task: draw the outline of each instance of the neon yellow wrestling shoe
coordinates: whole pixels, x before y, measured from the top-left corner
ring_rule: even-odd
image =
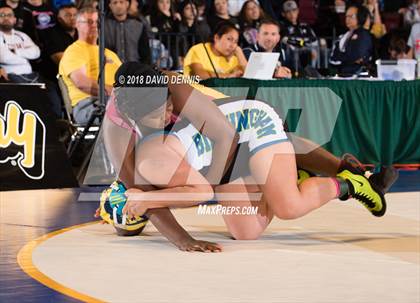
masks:
[[[376,188],[375,184],[368,179],[364,176],[360,174],[354,173],[346,169],[337,174],[337,177],[341,178],[347,181],[349,188],[349,192],[350,196],[356,199],[362,204],[375,216],[380,217],[384,215],[386,211],[386,203],[384,195],[381,191]]]
[[[297,173],[298,177],[297,182],[299,186],[303,181],[306,181],[304,180],[308,179],[312,176],[314,176],[309,172],[307,171],[302,169],[298,169]]]

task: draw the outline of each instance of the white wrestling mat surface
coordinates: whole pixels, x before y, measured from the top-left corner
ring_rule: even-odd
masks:
[[[335,201],[298,220],[288,221],[274,220],[259,241],[237,241],[230,239],[221,216],[197,215],[197,208],[174,211],[181,224],[197,238],[221,243],[225,252],[214,254],[180,252],[170,244],[149,224],[142,236],[125,238],[116,236],[111,226],[96,224],[81,226],[50,237],[32,249],[32,262],[37,270],[63,287],[99,300],[110,302],[256,302],[362,302],[399,303],[420,302],[420,193],[387,194],[388,212],[383,218],[375,218],[354,201],[344,202]]]

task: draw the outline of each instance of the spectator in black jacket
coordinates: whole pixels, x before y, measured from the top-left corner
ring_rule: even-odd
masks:
[[[229,16],[228,7],[228,0],[214,0],[211,7],[210,8],[209,12],[209,16],[207,20],[209,25],[213,32],[215,30],[218,24],[219,23],[228,21],[236,26],[239,31],[239,26],[238,19],[230,15]]]
[[[182,1],[179,7],[179,10],[182,16],[182,21],[178,25],[178,33],[188,34],[181,38],[179,45],[180,49],[179,52],[179,56],[183,57],[187,52],[191,46],[201,42],[207,42],[209,38],[211,33],[210,28],[205,19],[198,20],[198,12],[195,3],[191,1]]]
[[[177,27],[177,22],[181,21],[181,16],[175,9],[172,4],[171,0],[154,0],[152,3],[150,13],[150,23],[152,27],[156,28],[159,33],[175,32]]]
[[[110,14],[105,18],[105,47],[115,52],[122,62],[135,61],[141,62],[146,64],[150,64],[150,53],[149,40],[146,27],[139,19],[132,17],[128,15],[128,9],[130,4],[128,0],[110,0],[109,6],[110,10]]]
[[[347,8],[345,18],[346,16],[346,26],[348,30],[344,35],[340,36],[340,40],[335,43],[330,60],[331,64],[337,67],[339,73],[348,76],[356,74],[360,71],[362,67],[368,65],[373,54],[373,42],[372,37],[368,30],[363,28],[369,13],[367,9],[361,6],[352,5]]]
[[[254,45],[243,49],[243,53],[248,61],[252,52],[277,52],[280,54],[279,61],[274,74],[274,77],[279,78],[291,78],[291,70],[286,66],[290,66],[290,62],[286,56],[286,52],[284,46],[281,45],[280,40],[281,39],[280,32],[280,27],[279,23],[273,20],[265,19],[267,20],[262,20],[258,28],[257,41]]]
[[[44,62],[44,75],[51,80],[55,80],[56,76],[58,73],[58,66],[64,52],[67,47],[77,40],[76,22],[77,12],[77,8],[72,4],[67,5],[63,5],[59,8],[57,16],[57,24],[47,32],[45,43]]]
[[[299,9],[295,0],[288,0],[283,3],[282,10],[282,14],[285,19],[282,25],[282,42],[287,44],[290,52],[289,57],[294,57],[294,71],[301,71],[307,66],[314,63],[317,57],[318,44],[318,40],[316,35],[312,29],[308,24],[299,22]]]
[[[161,41],[166,48],[169,52],[173,62],[175,62],[175,69],[179,66],[178,58],[179,54],[178,50],[177,39],[174,35],[168,33],[176,33],[178,26],[178,24],[181,20],[181,16],[175,9],[171,0],[153,0],[150,11],[150,24],[152,28],[152,31],[156,32],[161,35],[153,37]]]

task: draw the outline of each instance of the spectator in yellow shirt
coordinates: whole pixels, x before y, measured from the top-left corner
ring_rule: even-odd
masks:
[[[197,44],[190,48],[184,60],[184,75],[188,76],[193,75],[198,75],[202,80],[214,77],[221,78],[228,78],[241,77],[245,69],[247,62],[242,50],[238,45],[239,33],[238,29],[232,24],[228,22],[220,22],[216,28],[212,42]]]
[[[99,88],[97,81],[99,73],[99,48],[97,44],[98,31],[97,27],[98,23],[98,14],[96,10],[91,8],[83,8],[78,12],[76,24],[76,28],[78,32],[78,40],[69,46],[65,51],[59,65],[59,73],[62,77],[68,89],[73,108],[73,116],[76,122],[82,124],[87,123],[92,113],[95,109],[95,103],[98,100]],[[110,96],[114,79],[115,72],[122,63],[116,54],[106,48],[105,53],[105,85],[106,94]]]

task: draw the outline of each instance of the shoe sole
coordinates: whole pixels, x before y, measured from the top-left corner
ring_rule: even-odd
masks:
[[[386,210],[387,207],[386,202],[384,195],[373,182],[371,182],[368,178],[364,177],[372,188],[379,196],[381,200],[382,206],[381,210],[379,211],[372,210],[368,208],[365,206],[366,209],[373,215],[377,217],[381,217],[385,214]],[[354,192],[354,188],[351,182],[348,179],[348,185],[352,187],[352,191]],[[355,181],[360,183],[360,181],[356,181],[358,180],[351,178]],[[349,172],[353,174],[353,173],[349,171]],[[357,199],[356,199],[356,200],[360,201]]]
[[[372,183],[379,189],[381,193],[386,194],[399,177],[399,173],[398,170],[391,166],[385,167],[387,166],[383,166],[381,172],[377,174],[374,174],[368,178],[372,181]],[[380,178],[385,178],[382,180],[378,179]]]
[[[386,201],[384,195],[374,183],[373,183],[368,179],[370,185],[379,196],[380,196],[383,208],[379,211],[370,210],[372,211],[370,211],[374,216],[379,217],[383,217],[386,212],[387,206]]]

